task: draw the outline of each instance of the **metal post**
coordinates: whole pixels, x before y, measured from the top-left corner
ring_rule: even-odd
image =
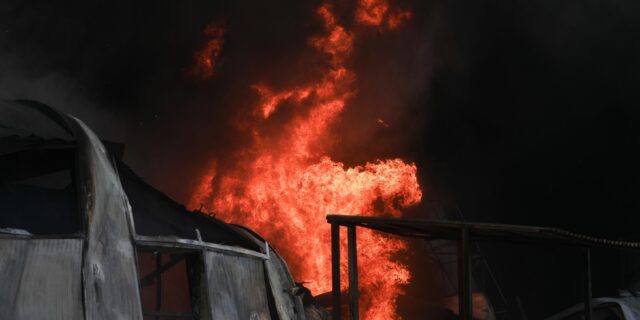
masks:
[[[469,240],[469,231],[467,226],[464,226],[461,230],[461,232],[458,249],[458,293],[459,311],[460,319],[465,320],[472,320],[472,302],[470,282],[470,263]]]
[[[333,315],[332,319],[341,320],[341,303],[340,270],[340,225],[333,223],[331,225],[331,238],[332,260],[332,291],[333,311]]]
[[[358,277],[357,262],[356,239],[356,230],[354,226],[347,227],[348,231],[348,261],[349,283],[349,292],[350,304],[351,320],[359,320],[358,299]]]
[[[156,271],[155,269],[156,275],[156,312],[160,312],[161,310],[162,294],[162,280],[161,261],[162,254],[159,252],[155,252],[156,264]],[[159,316],[157,314],[154,319],[159,320]]]
[[[590,248],[586,248],[585,252],[586,274],[586,290],[584,310],[585,316],[585,320],[591,320],[593,315],[592,296],[591,268]]]

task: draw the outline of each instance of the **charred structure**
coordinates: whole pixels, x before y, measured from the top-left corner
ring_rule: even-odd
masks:
[[[0,280],[0,319],[305,319],[300,289],[293,281],[285,262],[264,239],[245,227],[227,224],[198,212],[190,212],[140,179],[78,119],[62,114],[40,103],[24,101],[15,102],[2,100],[0,104]]]

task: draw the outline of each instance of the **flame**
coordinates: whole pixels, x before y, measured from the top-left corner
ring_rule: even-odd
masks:
[[[392,13],[388,16],[387,23],[388,28],[393,30],[399,28],[402,23],[411,19],[413,15],[411,11],[406,10],[404,11],[397,11]]]
[[[206,26],[203,32],[205,36],[209,39],[203,47],[195,53],[195,62],[189,73],[190,75],[199,77],[203,79],[212,78],[218,56],[220,55],[224,41],[224,33],[225,31],[224,26],[220,23],[212,22]]]
[[[363,0],[359,2],[355,17],[356,21],[364,25],[375,26],[380,26],[383,22],[384,18],[386,14],[389,9],[388,1],[384,0]]]
[[[376,160],[351,168],[330,158],[326,152],[336,140],[331,134],[331,126],[340,115],[355,92],[356,75],[348,63],[358,33],[347,29],[339,24],[330,5],[324,4],[316,11],[325,29],[325,34],[310,37],[309,44],[328,62],[327,69],[316,81],[283,90],[274,90],[262,82],[252,86],[259,98],[248,126],[253,138],[252,145],[235,155],[233,168],[222,170],[214,163],[201,178],[188,207],[210,210],[223,220],[247,225],[259,232],[274,245],[286,259],[296,279],[304,282],[314,295],[331,290],[331,266],[330,227],[324,216],[332,213],[401,216],[401,209],[421,202],[422,192],[418,183],[416,165],[399,159]],[[401,286],[410,282],[410,273],[406,265],[396,261],[395,256],[408,248],[405,242],[366,230],[357,233],[362,319],[398,319],[395,300],[402,292]],[[355,14],[361,23],[383,25],[390,24],[388,2],[362,0]],[[262,128],[285,105],[293,109],[293,114],[275,134]],[[346,264],[342,268],[343,288],[347,285]],[[342,237],[342,256],[346,257],[345,237]]]
[[[362,25],[383,29],[385,26],[391,30],[399,28],[402,23],[412,18],[412,12],[408,10],[403,10],[391,9],[387,0],[361,0],[358,4],[355,15],[356,22]]]

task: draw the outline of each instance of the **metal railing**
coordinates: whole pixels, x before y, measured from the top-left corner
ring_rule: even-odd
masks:
[[[591,320],[593,312],[592,297],[591,264],[591,248],[595,247],[633,249],[640,249],[640,242],[617,241],[592,237],[554,228],[448,221],[412,220],[396,218],[366,217],[360,216],[328,215],[327,220],[331,225],[332,269],[332,286],[333,320],[342,320],[340,281],[340,226],[347,227],[347,240],[349,299],[349,319],[359,320],[359,298],[357,260],[356,227],[361,227],[402,236],[432,240],[453,240],[458,242],[457,256],[458,290],[458,303],[460,319],[472,320],[472,295],[470,281],[470,242],[480,240],[487,240],[555,245],[572,246],[582,249],[584,253],[585,276],[584,301],[584,315],[586,320]]]

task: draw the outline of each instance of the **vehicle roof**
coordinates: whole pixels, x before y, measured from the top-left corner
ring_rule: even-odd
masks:
[[[131,205],[137,234],[147,236],[171,237],[195,240],[241,247],[253,250],[259,251],[263,248],[256,244],[253,238],[247,236],[235,228],[212,216],[198,211],[189,210],[163,193],[147,183],[120,159],[116,157],[112,157],[117,174]],[[73,144],[82,133],[77,132],[73,123],[77,120],[46,105],[35,101],[21,100],[15,101],[0,99],[0,141],[9,146],[0,150],[0,155],[10,153],[43,143],[66,144]],[[105,149],[110,152],[109,148]]]
[[[74,137],[73,133],[69,126],[65,115],[48,106],[38,102],[26,100],[19,100],[13,101],[0,99],[0,139],[15,138],[37,138],[45,140],[55,140],[72,141]]]

